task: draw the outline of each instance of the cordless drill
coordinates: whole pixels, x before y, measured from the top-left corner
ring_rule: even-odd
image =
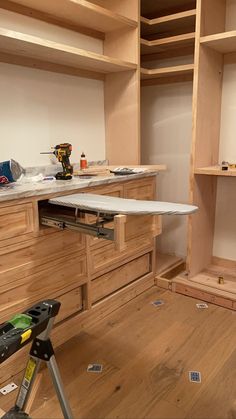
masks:
[[[71,167],[69,156],[70,157],[72,149],[72,145],[68,143],[62,143],[53,147],[54,151],[52,152],[44,152],[40,154],[54,154],[58,160],[62,165],[62,167],[63,171],[56,174],[56,179],[59,180],[68,180],[72,179],[73,169],[72,165]]]

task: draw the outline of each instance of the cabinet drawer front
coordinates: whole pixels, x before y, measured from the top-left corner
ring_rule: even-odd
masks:
[[[148,236],[140,236],[132,240],[130,240],[125,250],[121,251],[116,250],[114,243],[110,243],[103,247],[102,246],[92,249],[90,253],[90,260],[91,274],[94,275],[101,271],[109,269],[112,264],[117,263],[123,259],[128,257],[140,251],[147,249],[147,252],[153,245],[153,240]]]
[[[38,301],[47,298],[54,298],[74,288],[83,284],[87,281],[86,274],[86,263],[85,256],[78,255],[75,253],[68,257],[57,260],[55,265],[52,267],[50,262],[42,266],[42,270],[36,274],[31,275],[24,278],[0,287],[0,324],[3,319],[28,307]]]
[[[95,302],[111,294],[116,291],[135,280],[140,278],[150,272],[151,272],[151,261],[150,252],[126,264],[99,277],[92,281],[91,287],[92,295],[92,302]]]
[[[58,261],[66,260],[72,255],[70,254],[77,252],[85,255],[85,241],[82,235],[69,231],[57,231],[45,236],[39,237],[22,242],[20,248],[18,245],[5,247],[0,250],[0,290],[5,284],[9,284],[25,277],[34,275],[41,271],[42,271],[44,265],[48,264],[47,267],[55,267],[55,271],[57,269]]]
[[[155,178],[150,178],[152,179],[139,180],[131,182],[128,183],[124,185],[124,196],[125,198],[142,200],[155,200]]]
[[[26,204],[23,204],[12,206],[0,208],[0,240],[2,240],[33,232],[33,205],[30,203]]]
[[[62,303],[61,304],[60,310],[56,318],[56,323],[57,323],[82,310],[83,308],[82,295],[82,287],[77,287],[77,288],[57,297],[57,300]]]

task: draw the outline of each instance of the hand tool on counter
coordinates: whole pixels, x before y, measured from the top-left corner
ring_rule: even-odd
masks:
[[[62,143],[53,147],[54,151],[50,152],[42,152],[39,154],[54,154],[58,160],[62,165],[62,167],[63,171],[56,174],[56,179],[59,180],[70,180],[72,179],[73,169],[72,165],[70,163],[70,157],[72,149],[72,145],[68,143]]]
[[[5,413],[2,419],[16,419],[29,418],[29,416],[25,411],[40,365],[42,361],[46,362],[48,368],[60,403],[64,418],[68,419],[72,419],[72,413],[64,392],[63,386],[56,361],[52,344],[50,338],[50,334],[54,320],[60,309],[60,302],[53,300],[46,300],[38,303],[31,307],[27,310],[15,316],[7,322],[0,326],[0,365],[27,344],[32,341],[30,355],[19,390],[15,406],[9,412]]]

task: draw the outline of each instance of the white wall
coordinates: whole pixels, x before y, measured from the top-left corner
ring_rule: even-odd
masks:
[[[88,160],[97,160],[105,158],[104,90],[103,82],[53,73],[0,63],[0,123],[1,161],[13,158],[17,160],[24,166],[44,165],[50,163],[50,157],[40,155],[40,151],[47,151],[52,146],[60,142],[71,142],[73,146],[72,162],[78,162],[81,151],[85,152]],[[0,20],[0,25],[6,28],[39,36],[58,42],[72,45],[99,53],[103,53],[103,45],[102,41],[26,17],[15,14],[1,9]]]
[[[236,178],[219,178],[218,180],[216,212],[215,231],[213,255],[218,257],[232,260],[236,260]],[[236,162],[236,61],[230,64],[226,64],[224,68],[223,87],[222,103],[221,122],[220,151],[219,161],[225,160],[231,162]],[[236,0],[227,0],[227,7],[226,30],[236,30]]]
[[[168,168],[167,172],[159,175],[158,192],[158,199],[163,201],[184,202],[188,202],[190,152],[192,123],[192,83],[179,83],[169,85],[142,87],[141,115],[142,113],[142,161],[146,164],[167,164]],[[174,217],[164,217],[164,232],[158,240],[158,248],[160,252],[174,254],[181,256],[186,256],[187,236],[187,217]]]

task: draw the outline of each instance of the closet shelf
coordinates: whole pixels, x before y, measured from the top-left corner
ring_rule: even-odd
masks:
[[[236,176],[236,169],[230,169],[227,171],[222,171],[220,167],[218,166],[209,166],[211,167],[198,168],[194,170],[194,173],[197,174],[207,175],[216,176],[232,177]]]
[[[42,13],[40,17],[43,20],[47,20],[51,18],[65,24],[80,27],[85,27],[97,32],[106,33],[121,29],[134,28],[138,26],[138,22],[123,16],[86,0],[38,0],[40,1],[32,0],[17,0],[13,2],[8,0],[5,0],[3,4],[0,7],[20,13],[30,15],[30,10]]]
[[[72,74],[102,80],[105,74],[136,69],[138,65],[117,59],[91,52],[81,49],[47,40],[26,34],[21,33],[0,28],[0,61],[18,64],[25,66],[34,67],[52,71]]]
[[[201,37],[200,40],[201,45],[204,45],[213,49],[214,50],[225,54],[228,53],[236,52],[236,31],[228,31],[230,32],[226,32],[207,36]]]
[[[164,68],[152,69],[141,68],[141,76],[142,84],[145,85],[156,84],[160,83],[161,84],[165,83],[178,82],[192,80],[194,68],[194,64],[188,64],[186,65],[182,65]]]
[[[149,35],[161,32],[170,32],[177,29],[181,28],[182,29],[188,27],[194,27],[195,23],[196,15],[196,9],[190,10],[165,16],[152,19],[148,19],[144,17],[141,17],[141,21],[142,35]]]
[[[191,32],[193,33],[189,33],[170,37],[158,39],[150,41],[147,40],[142,38],[141,41],[141,53],[142,55],[155,53],[162,52],[165,50],[170,49],[175,49],[176,47],[180,47],[193,46],[195,41],[195,32]]]

